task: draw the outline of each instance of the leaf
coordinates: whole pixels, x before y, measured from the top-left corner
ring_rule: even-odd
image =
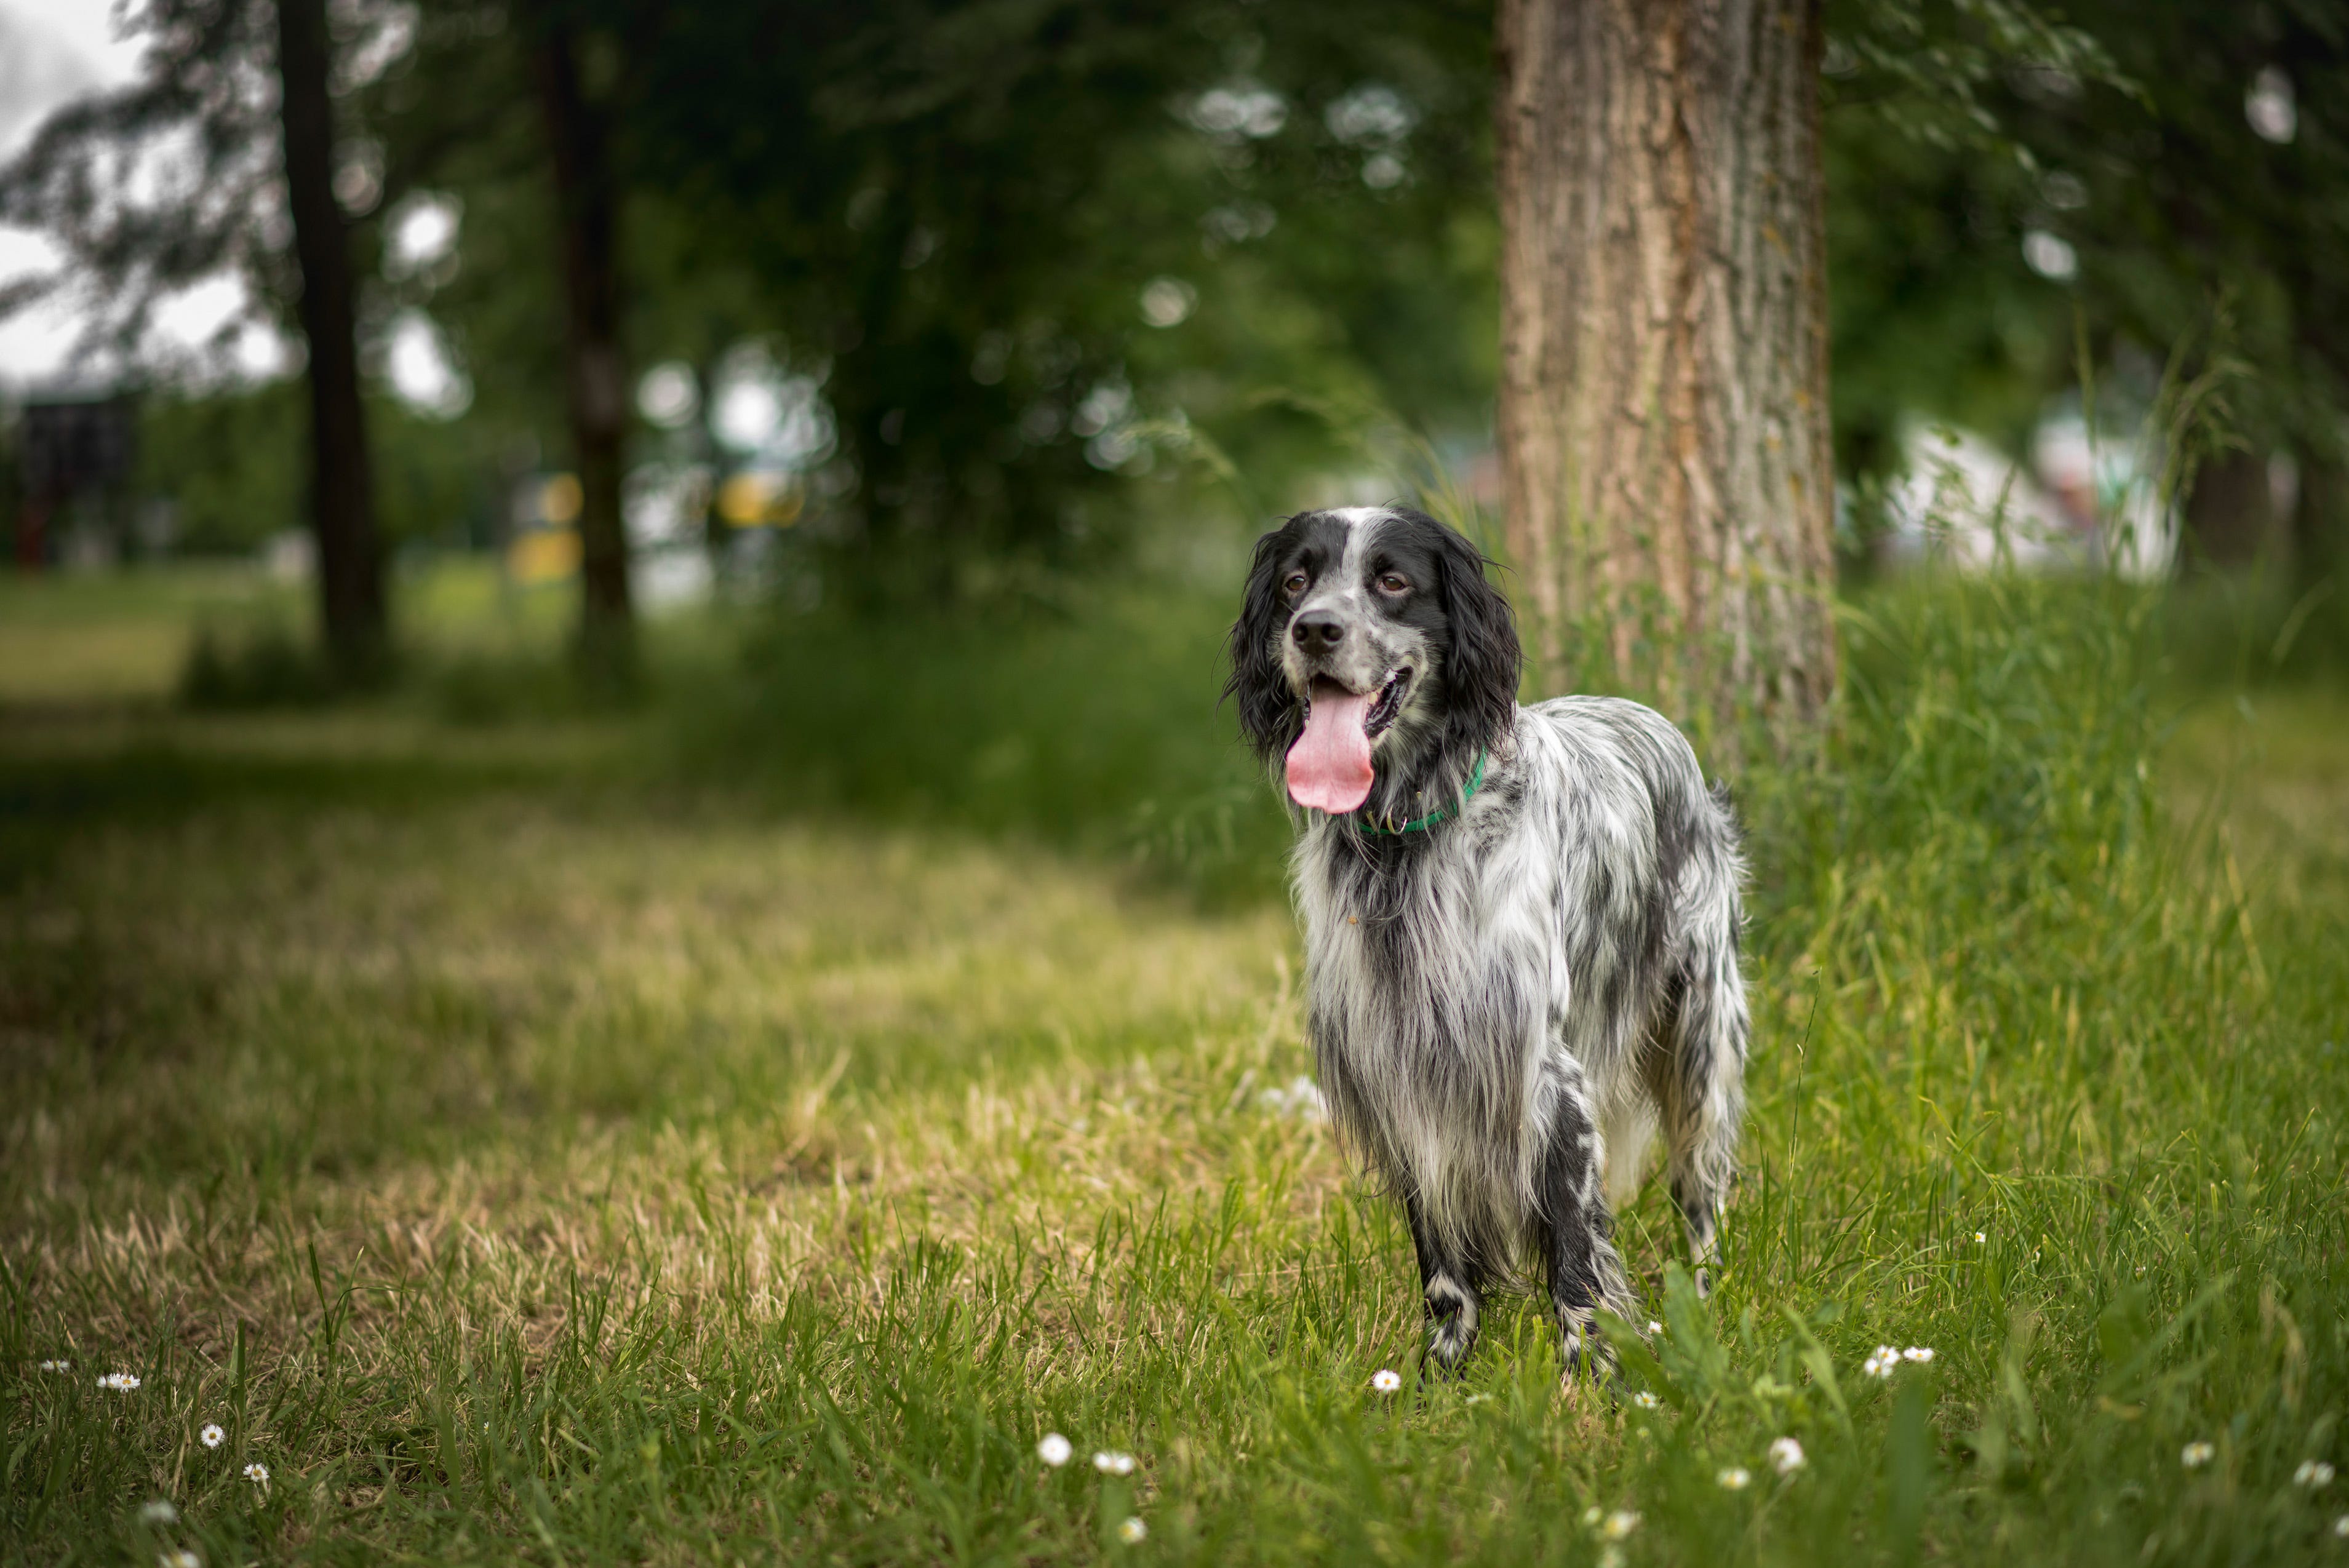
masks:
[[[2121,1290],[2099,1315],[2097,1325],[2098,1345],[2109,1372],[2116,1373],[2134,1361],[2153,1331],[2146,1311],[2147,1294],[2142,1285],[2131,1285]]]
[[[1708,1310],[1690,1272],[1677,1262],[1666,1265],[1664,1315],[1670,1332],[1660,1356],[1666,1367],[1673,1369],[1702,1396],[1711,1399],[1728,1392],[1730,1364],[1727,1351],[1715,1336]]]
[[[2108,1370],[2100,1387],[2103,1393],[2121,1401],[2134,1398],[2150,1385],[2146,1374],[2176,1338],[2230,1284],[2231,1273],[2221,1274],[2158,1330],[2146,1328],[2145,1292],[2135,1285],[2121,1293],[2098,1318],[2098,1336]],[[2199,1362],[2173,1376],[2188,1376],[2203,1363]]]
[[[1790,1305],[1781,1310],[1800,1342],[1800,1358],[1830,1404],[1838,1428],[1847,1440],[1852,1435],[1853,1429],[1847,1401],[1841,1389],[1832,1357],[1807,1326]]]
[[[2039,1436],[2039,1425],[2034,1404],[2028,1387],[2026,1374],[2029,1348],[2037,1326],[2036,1317],[2020,1310],[2013,1315],[2010,1335],[2002,1354],[1999,1377],[2001,1388],[2012,1413],[2017,1431],[2027,1444],[2036,1445]]]
[[[1635,1387],[1651,1391],[1676,1409],[1686,1408],[1690,1395],[1671,1377],[1638,1329],[1631,1323],[1601,1307],[1594,1315],[1594,1326],[1615,1356],[1619,1369]]]
[[[1897,1398],[1886,1442],[1885,1461],[1888,1531],[1896,1558],[1907,1559],[1914,1556],[1930,1484],[1931,1448],[1929,1426],[1926,1387],[1923,1379],[1907,1378]]]

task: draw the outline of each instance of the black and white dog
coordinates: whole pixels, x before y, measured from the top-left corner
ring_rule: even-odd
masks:
[[[1321,1084],[1339,1130],[1405,1203],[1421,1268],[1434,1363],[1450,1370],[1473,1348],[1484,1289],[1538,1260],[1573,1368],[1587,1348],[1594,1309],[1630,1310],[1608,1210],[1635,1192],[1646,1141],[1661,1125],[1671,1189],[1699,1264],[1711,1258],[1742,1117],[1748,1015],[1738,956],[1743,864],[1726,799],[1709,793],[1686,738],[1653,710],[1619,699],[1572,696],[1519,708],[1520,646],[1511,613],[1471,542],[1423,513],[1396,507],[1301,513],[1259,541],[1230,649],[1243,732],[1305,813],[1292,872],[1306,929],[1309,1026]]]

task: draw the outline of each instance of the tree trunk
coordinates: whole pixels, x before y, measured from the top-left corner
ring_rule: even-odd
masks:
[[[335,132],[327,84],[329,47],[324,0],[277,0],[285,165],[301,284],[300,316],[307,346],[307,379],[311,416],[311,516],[317,546],[317,578],[324,633],[332,658],[346,679],[367,672],[385,652],[387,614],[364,414],[358,385],[354,292],[344,218],[332,190]]]
[[[1503,370],[1497,409],[1507,542],[1522,580],[1537,677],[1547,690],[1620,685],[1694,722],[1726,758],[1745,722],[1764,720],[1777,750],[1797,746],[1820,719],[1836,681],[1822,172],[1816,93],[1823,31],[1818,0],[1500,0],[1497,38]]]
[[[610,163],[606,112],[584,90],[575,38],[567,21],[556,14],[541,17],[537,60],[542,105],[555,180],[565,304],[568,410],[581,487],[582,599],[578,647],[584,662],[610,673],[625,671],[633,661],[632,610],[622,504],[622,465],[626,420],[625,360],[621,350],[616,261],[617,198]]]
[[[2197,469],[2183,513],[2189,563],[2221,569],[2247,567],[2274,543],[2275,517],[2270,485],[2268,456],[2265,452],[2231,450],[2219,454]]]

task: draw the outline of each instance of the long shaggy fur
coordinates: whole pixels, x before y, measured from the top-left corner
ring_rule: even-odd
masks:
[[[1630,1308],[1608,1208],[1630,1198],[1651,1131],[1662,1133],[1670,1183],[1699,1263],[1710,1259],[1739,1133],[1749,1017],[1738,955],[1743,866],[1726,797],[1708,790],[1688,741],[1659,714],[1629,701],[1580,696],[1518,707],[1519,645],[1509,609],[1469,542],[1421,513],[1392,508],[1301,514],[1259,542],[1232,643],[1232,684],[1244,734],[1275,769],[1302,731],[1317,679],[1363,691],[1400,672],[1407,699],[1374,747],[1375,782],[1363,810],[1340,817],[1302,810],[1292,873],[1306,932],[1310,1032],[1322,1086],[1340,1131],[1406,1206],[1423,1274],[1433,1360],[1448,1368],[1472,1348],[1485,1287],[1539,1269],[1572,1362],[1586,1349],[1593,1310]],[[1420,831],[1377,831],[1446,806],[1458,814]]]

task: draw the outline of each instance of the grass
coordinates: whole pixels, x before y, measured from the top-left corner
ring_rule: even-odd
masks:
[[[1845,729],[1825,770],[1744,781],[1756,852],[1753,1113],[1720,1290],[1700,1304],[1678,1271],[1666,1202],[1651,1189],[1618,1232],[1663,1333],[1628,1353],[1624,1398],[1565,1387],[1537,1304],[1505,1299],[1464,1380],[1423,1387],[1408,1237],[1286,1088],[1308,1066],[1289,919],[1250,871],[1263,831],[1209,708],[1216,604],[1174,596],[1005,638],[951,630],[854,643],[786,624],[684,710],[483,726],[400,698],[308,715],[190,716],[67,705],[0,728],[0,1553],[16,1561],[137,1561],[184,1545],[207,1561],[878,1562],[2227,1563],[2337,1562],[2344,1483],[2296,1484],[2306,1460],[2344,1465],[2344,1165],[2349,984],[2342,705],[2320,693],[2162,702],[2152,605],[2071,583],[1999,583],[1882,593],[1852,610]],[[1882,1381],[1860,1369],[1880,1343],[1936,1350]],[[1764,1455],[1785,1434],[1809,1463],[1782,1480]],[[1048,1429],[1077,1444],[1065,1470],[1035,1456]],[[1096,1473],[1094,1449],[1137,1455],[1131,1478]]]
[[[191,621],[276,614],[289,603],[288,591],[259,578],[247,567],[223,565],[41,577],[0,573],[0,703],[18,709],[64,701],[119,703],[160,699],[169,694],[187,654]]]

